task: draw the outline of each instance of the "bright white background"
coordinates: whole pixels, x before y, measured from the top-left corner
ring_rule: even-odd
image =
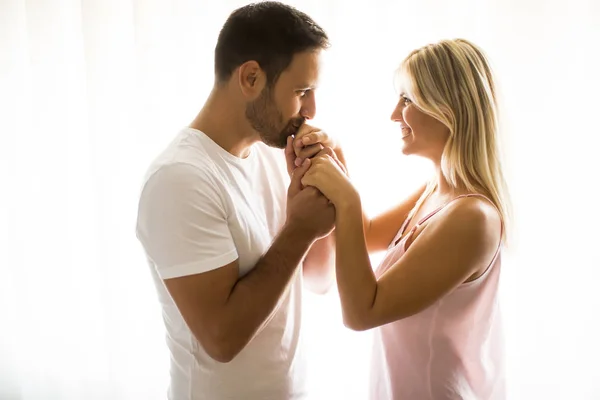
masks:
[[[134,232],[138,190],[146,166],[173,135],[196,115],[212,85],[212,54],[217,34],[227,15],[244,1],[167,0],[0,0],[0,400],[164,399],[168,367],[161,320],[148,270]],[[428,164],[400,156],[398,128],[388,120],[396,101],[392,75],[399,62],[412,49],[443,38],[465,37],[483,46],[495,67],[503,100],[508,175],[517,216],[512,248],[505,258],[502,292],[507,341],[509,400],[600,399],[600,282],[599,229],[598,174],[600,66],[600,3],[596,0],[484,0],[364,1],[297,1],[291,3],[310,14],[329,32],[334,46],[328,54],[318,97],[318,124],[343,140],[353,176],[370,214],[383,210],[409,192],[428,175]],[[323,297],[307,296],[305,333],[309,342],[314,399],[360,399],[365,397],[368,373],[369,333],[353,333],[342,327],[336,294]]]

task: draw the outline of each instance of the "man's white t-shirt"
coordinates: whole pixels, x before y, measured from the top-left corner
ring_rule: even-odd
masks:
[[[200,131],[186,127],[149,168],[143,187],[138,210],[137,235],[145,250],[154,280],[167,332],[167,342],[171,355],[171,382],[167,397],[172,400],[215,400],[226,399],[267,400],[303,399],[306,395],[305,369],[300,334],[302,278],[299,268],[275,310],[248,345],[230,363],[220,363],[209,357],[187,326],[165,287],[163,280],[210,271],[239,259],[240,277],[249,272],[269,247],[285,221],[286,194],[289,181],[286,171],[283,151],[270,148],[259,142],[252,146],[249,156],[244,159],[233,156]]]

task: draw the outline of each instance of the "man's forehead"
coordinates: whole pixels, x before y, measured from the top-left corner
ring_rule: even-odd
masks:
[[[304,85],[308,87],[316,85],[318,79],[320,59],[320,51],[312,51],[299,53],[294,56],[290,65],[281,75],[299,81],[294,83],[300,86]]]

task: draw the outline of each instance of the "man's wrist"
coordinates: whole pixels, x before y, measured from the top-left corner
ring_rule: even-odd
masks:
[[[312,244],[315,240],[315,236],[313,232],[302,224],[300,223],[287,221],[282,230],[280,235],[291,242],[291,243],[295,243],[308,249]]]

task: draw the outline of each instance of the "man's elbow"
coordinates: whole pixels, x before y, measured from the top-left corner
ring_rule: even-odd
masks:
[[[344,319],[344,326],[349,329],[355,331],[365,331],[369,329],[371,328],[367,325],[358,321],[354,320],[352,320]]]
[[[229,363],[240,353],[244,346],[238,344],[232,335],[215,329],[213,332],[204,332],[201,334],[194,333],[194,335],[208,356],[219,363]]]
[[[208,346],[204,347],[206,352],[209,357],[216,361],[220,363],[228,363],[232,361],[236,357],[239,352],[232,350],[226,346],[212,345],[214,346]]]

